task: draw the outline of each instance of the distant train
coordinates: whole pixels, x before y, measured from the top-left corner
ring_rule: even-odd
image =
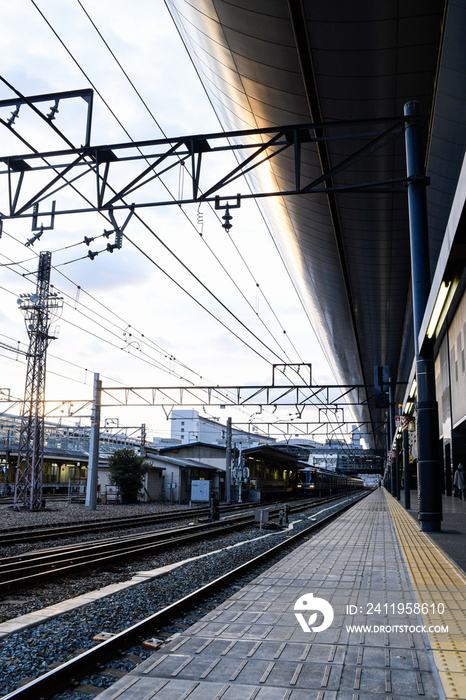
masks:
[[[362,479],[357,477],[353,477],[323,469],[309,466],[297,471],[297,479],[296,490],[297,494],[305,494],[311,496],[320,496],[352,491],[358,490],[364,488],[364,483]]]
[[[336,473],[332,471],[310,466],[305,462],[300,460],[293,454],[270,445],[263,445],[256,447],[243,449],[239,470],[233,470],[233,482],[237,482],[240,470],[242,476],[241,491],[241,500],[246,500],[254,502],[264,502],[286,497],[306,495],[311,496],[317,496],[331,495],[353,491],[364,488],[364,483],[362,479]],[[239,487],[233,483],[231,491],[234,500],[238,500],[239,494]]]

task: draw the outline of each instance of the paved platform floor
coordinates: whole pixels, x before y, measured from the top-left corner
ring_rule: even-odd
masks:
[[[411,516],[385,491],[380,488],[232,596],[231,598],[180,635],[173,638],[127,676],[99,695],[99,700],[253,700],[379,700],[407,700],[413,698],[466,698],[465,676],[466,642],[465,612],[466,582],[459,570],[419,528]],[[295,605],[299,598],[303,609],[297,619]],[[432,633],[423,632],[423,625],[434,627]],[[448,632],[440,631],[447,624]]]

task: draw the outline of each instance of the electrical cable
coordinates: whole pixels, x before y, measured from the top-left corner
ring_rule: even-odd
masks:
[[[53,358],[83,371],[86,373],[91,373],[91,370],[75,363],[62,357],[49,352],[48,351],[47,356]],[[120,384],[122,386],[127,386],[124,382],[100,373],[99,374],[100,377],[116,384]],[[0,332],[0,336],[16,343],[26,345],[23,341],[16,340],[10,336]],[[18,348],[7,348],[16,353],[18,352],[22,355],[26,355],[27,352]],[[68,376],[64,377],[77,383],[86,384],[86,383]],[[62,374],[57,376],[63,376]]]
[[[155,361],[150,361],[141,357],[141,361],[165,372],[173,376],[174,375],[180,379],[193,385],[193,382],[185,378],[166,367],[156,360],[140,350],[137,351]],[[66,323],[76,328],[81,331],[86,333],[117,349],[125,351],[125,349],[100,335],[94,333],[88,329],[82,327],[74,323],[66,318],[61,319]],[[97,324],[100,328],[102,328],[101,324],[83,313],[77,310],[80,313],[86,318],[92,322]],[[117,333],[105,327],[104,330],[119,339],[121,338]],[[22,277],[21,273],[15,270],[10,270],[13,272]],[[69,296],[66,292],[58,291],[68,297]],[[14,293],[9,290],[5,290],[16,296]],[[55,287],[53,288],[57,289],[59,288]]]
[[[85,329],[80,326],[79,326],[68,319],[64,318],[63,321],[76,328],[94,337],[95,337],[105,343],[106,343],[115,348],[122,350],[124,348],[122,348],[109,340],[104,338],[101,337],[103,336],[98,335],[87,329]],[[148,360],[141,360],[156,367],[165,371],[169,371],[171,375],[176,374],[171,371],[162,366],[162,367],[159,366],[147,361]],[[221,396],[223,396],[227,401],[231,401],[232,400],[230,396],[226,393],[219,392]],[[109,330],[110,329],[105,329],[105,330],[118,338],[120,337],[115,333],[114,332]],[[167,274],[164,270],[159,267],[156,262],[149,258],[154,265],[155,265],[160,269],[166,274]],[[194,384],[193,383],[179,375],[176,375],[180,378],[192,384]],[[13,272],[18,275],[22,277],[21,273],[15,270],[10,270]],[[90,318],[84,314],[81,314],[86,318],[94,322],[94,319]],[[247,412],[241,409],[237,409],[239,410],[246,415],[250,415]],[[17,296],[15,293],[10,291],[11,290],[5,290],[8,291],[15,296]],[[59,291],[66,296],[70,296],[65,292]],[[146,253],[145,252],[141,250],[142,254],[148,257]],[[22,243],[13,237],[12,238],[21,244]],[[130,239],[128,239],[131,243],[137,247]],[[80,369],[87,371],[87,369],[82,367]],[[57,289],[57,286],[53,288]],[[223,322],[219,321],[219,322],[223,324]],[[59,375],[57,376],[61,376],[63,375]],[[76,381],[78,380],[74,380],[72,381]],[[99,327],[101,327],[100,324]],[[6,234],[9,235],[11,234]]]
[[[118,349],[123,350],[124,349],[116,345],[110,341],[95,334],[88,330],[76,325],[72,322],[65,318],[64,317],[63,321],[77,328],[82,331],[91,335],[97,338],[103,342],[109,344],[114,347]],[[162,365],[154,364],[149,362],[148,364],[151,364],[159,369],[160,369],[178,377],[180,379],[189,383],[193,385],[192,381],[185,378]],[[227,393],[218,392],[227,400],[232,400]],[[123,383],[116,380],[111,380],[113,379],[106,377],[110,381],[114,381],[117,383],[124,385]],[[15,270],[10,270],[19,276],[23,276],[19,272]],[[14,296],[18,296],[10,290],[4,289]],[[59,290],[61,294],[64,294],[65,296],[69,296],[67,293]],[[82,315],[89,320],[93,321],[93,319],[88,317],[84,314]],[[83,370],[87,372],[87,368],[79,367]],[[111,333],[113,332],[107,329],[104,329]],[[242,413],[246,413],[246,412],[240,409]],[[19,243],[21,244],[21,242],[14,239]],[[56,356],[50,355],[52,358]],[[64,362],[63,358],[58,358],[56,359],[62,359]],[[145,359],[141,361],[147,362]],[[187,370],[192,371],[188,367]],[[113,335],[117,335],[114,332]],[[72,381],[77,381],[76,379]],[[215,386],[212,387],[215,388]],[[6,234],[9,235],[11,234]],[[74,363],[69,363],[72,364]]]
[[[31,0],[33,3],[35,5],[36,9],[38,9],[38,10],[43,17],[43,13],[39,10],[39,8],[37,8],[37,5],[33,2],[33,0]],[[257,338],[257,336],[255,336],[261,343],[263,343],[263,344],[266,345],[263,343],[263,341],[260,340],[260,338]],[[247,343],[248,347],[250,347],[250,348],[253,349],[253,351],[258,352],[254,350],[253,348],[251,348],[251,346],[248,345]],[[54,31],[55,34],[57,33],[53,29],[51,26],[52,30]],[[229,310],[227,307],[225,307],[228,312]],[[46,20],[50,27],[50,23]],[[243,342],[244,342],[243,339],[239,338]],[[59,38],[57,34],[57,38]],[[76,60],[73,58],[73,60]],[[261,293],[262,293],[262,290],[261,290]],[[262,359],[265,359],[265,358],[262,358]],[[78,63],[77,65],[79,65]],[[277,355],[277,357],[279,356]],[[45,17],[44,17],[45,20]],[[147,223],[146,226],[147,226]],[[65,47],[65,48],[67,48]],[[230,312],[230,313],[232,313]],[[275,354],[277,354],[275,353]],[[61,41],[61,40],[60,40]],[[148,228],[149,228],[149,227]],[[249,330],[249,329],[248,329]],[[267,346],[266,346],[267,347]]]
[[[125,330],[131,326],[128,323],[109,308],[82,288],[61,272],[57,270],[64,278],[93,300],[96,303],[101,305],[107,311],[111,313],[122,322],[125,328],[119,328],[114,322],[112,325],[124,334]],[[83,307],[91,313],[95,315],[102,320],[97,321],[83,313],[81,309],[73,309],[92,322],[97,323],[102,329],[101,321],[107,322],[110,322],[108,318],[80,302],[80,306]],[[170,353],[149,339],[143,334],[137,331],[141,336],[137,341],[149,346],[153,346],[155,350],[166,357],[168,356],[173,357]],[[161,364],[160,368],[169,373],[192,384],[192,382]],[[75,301],[73,297],[63,290],[51,284],[52,288],[57,289],[59,293],[73,301]],[[199,377],[200,375],[186,365],[173,358],[178,364]],[[6,231],[3,233],[11,238],[20,245],[25,245]],[[109,332],[118,337],[120,337],[109,329],[105,328]],[[10,270],[21,276],[23,276],[15,270]],[[17,296],[15,293],[5,289],[11,294]],[[3,254],[0,255],[7,257]]]
[[[315,330],[311,317],[303,302],[296,284],[282,256],[281,252],[275,239],[271,232],[270,227],[258,202],[256,202],[257,208],[272,242],[281,260],[290,281],[294,289],[300,304],[306,316],[324,354],[326,355],[324,346],[319,336]],[[204,84],[199,71],[188,48],[185,40],[166,0],[164,2],[166,8],[171,17],[180,39],[190,60],[192,66],[198,77],[199,81],[210,104],[213,111],[217,117],[222,129],[224,129],[216,108]],[[251,108],[251,114],[254,114],[252,107]],[[179,9],[175,10],[179,13]],[[246,89],[244,94],[247,94]]]
[[[119,349],[123,349],[121,347],[116,345],[110,341],[98,335],[87,329],[82,328],[82,327],[75,324],[71,321],[67,319],[62,319],[67,323],[75,327],[82,331],[87,333],[110,345],[115,348]],[[219,391],[220,395],[224,396],[226,400],[231,400],[231,397],[228,396],[228,393],[224,393],[220,392]],[[81,367],[78,365],[74,365],[83,371],[88,372],[87,368]],[[106,329],[107,331],[111,333],[118,338],[120,337],[115,333]],[[18,296],[13,292],[9,290],[4,290],[15,296]],[[21,276],[21,275],[18,271],[14,270],[11,271],[14,272],[18,275]],[[83,314],[85,318],[87,318],[92,321],[93,321],[93,319],[88,317],[84,314]],[[52,374],[56,374],[56,375],[61,377],[64,375],[62,375],[55,372]],[[239,409],[243,413],[248,414],[246,411]],[[56,358],[64,361],[65,362],[69,362],[61,358]],[[80,383],[79,380],[71,380]],[[121,382],[116,382],[119,383],[123,385],[123,383]],[[75,363],[68,363],[73,365]],[[51,357],[56,357],[52,355],[51,355]],[[153,364],[149,362],[148,364]],[[186,380],[184,381],[190,381],[188,380],[184,379]],[[153,260],[154,264],[156,264]],[[116,380],[112,380],[110,381],[114,381]],[[145,253],[142,254],[146,255]],[[157,368],[157,365],[153,365],[156,366]],[[166,368],[161,368],[164,369]]]
[[[102,100],[106,107],[131,141],[134,142],[131,136],[120,120],[99,91],[56,31],[40,9],[34,0],[30,0],[76,65]],[[157,126],[166,138],[165,133],[135,86],[112,50],[80,1],[76,0],[84,12],[127,79],[146,108]],[[260,319],[266,329],[272,336],[275,341],[285,355],[290,359],[278,341],[262,319]],[[240,293],[249,305],[253,308],[251,304],[229,273],[227,273],[229,277]],[[202,240],[225,272],[227,272],[223,265],[204,239]],[[163,186],[175,202],[175,197],[161,179]],[[157,235],[138,215],[137,217],[148,229],[154,235]],[[281,358],[256,336],[261,343],[279,359]],[[189,267],[183,264],[183,267],[191,274],[193,274]],[[185,212],[183,212],[191,225],[194,225]],[[169,247],[163,244],[169,252],[173,253]],[[241,324],[250,332],[246,325]],[[157,240],[162,242],[160,238],[156,236]],[[180,262],[178,256],[174,257]]]
[[[143,225],[163,246],[182,266],[187,272],[195,278],[197,282],[203,286],[210,295],[229,313],[252,335],[270,352],[282,361],[278,354],[274,351],[254,333],[248,328],[246,324],[239,319],[204,283],[200,280],[186,264],[182,262],[180,258],[171,250],[147,223],[146,221],[142,219],[140,215],[136,213],[135,216]],[[93,87],[99,95],[116,120],[120,123],[119,120],[100,94],[91,81],[90,82]],[[254,349],[239,336],[235,336],[242,342],[243,342],[266,362],[270,362]],[[66,49],[68,53],[70,53],[63,41],[56,35],[62,44]],[[8,85],[17,92],[15,88],[5,81],[4,78],[0,78]],[[47,24],[51,27],[53,32],[56,34],[55,29],[54,31],[50,24],[46,19]],[[30,0],[37,9],[38,9],[34,0]],[[187,293],[183,286],[179,285],[180,288]],[[228,326],[224,325],[226,329],[232,332]],[[86,78],[89,79],[85,72],[82,71]],[[39,10],[40,14],[45,18],[42,12]],[[196,299],[192,295],[188,295],[193,299]],[[75,58],[73,58],[77,65],[79,66]],[[74,190],[81,194],[75,187]],[[31,149],[36,152],[32,147],[31,145]],[[128,133],[128,137],[131,138],[129,135]],[[87,202],[88,200],[84,197]],[[93,170],[92,166],[90,166]]]

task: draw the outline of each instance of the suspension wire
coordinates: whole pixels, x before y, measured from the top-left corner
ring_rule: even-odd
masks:
[[[150,116],[164,137],[167,138],[167,134],[144,99],[131,78],[123,66],[88,12],[85,8],[80,0],[76,0],[91,24],[104,44]],[[259,289],[267,305],[284,333],[285,331],[283,326],[265,294],[258,284],[256,279],[234,240],[228,231],[230,241],[254,282]],[[253,306],[250,301],[208,243],[203,237],[203,242],[209,251],[249,306],[254,310]],[[260,315],[256,313],[257,317],[288,359],[290,360],[288,355]],[[288,340],[302,363],[302,360],[296,348],[290,339]],[[189,223],[197,230],[195,225],[184,211],[182,210]],[[174,199],[174,197],[166,186],[165,188]],[[210,202],[209,204],[210,209],[215,212]],[[219,215],[215,214],[218,220],[220,221]]]
[[[144,220],[136,213],[135,216],[149,231],[184,268],[190,274],[212,295],[215,300],[219,303],[250,333],[270,352],[281,361],[284,361],[271,348],[248,328],[243,322],[239,320],[217,296],[203,283],[199,279],[162,240]],[[34,0],[30,0],[39,13],[68,54],[102,100],[104,104],[128,137],[133,142],[132,137],[104,98],[100,92],[68,48],[64,42],[40,9]],[[163,182],[162,183],[172,198],[174,197]],[[263,359],[268,363],[263,356],[256,352]],[[248,347],[252,349],[248,343],[245,343]]]
[[[290,281],[294,289],[301,306],[308,320],[325,355],[324,347],[318,335],[315,330],[312,320],[309,313],[304,304],[296,284],[291,275],[287,265],[283,259],[280,249],[271,232],[270,227],[258,202],[254,201],[271,240],[284,267]],[[220,124],[221,128],[225,131],[218,115],[217,110],[203,82],[199,71],[189,51],[185,40],[175,20],[166,0],[163,1],[170,16],[171,16],[179,37],[185,49],[187,55],[203,89],[207,99]],[[292,345],[301,361],[303,361],[293,344]],[[284,329],[278,318],[277,320],[284,331]],[[267,304],[269,304],[268,300],[264,297]],[[270,306],[272,312],[275,314]]]
[[[136,350],[141,356],[139,359],[144,362],[173,376],[176,376],[180,379],[193,385],[195,383],[190,380],[175,372],[158,361],[151,357],[140,349]],[[87,329],[77,325],[67,318],[61,319],[66,323],[80,330],[93,336],[117,349],[124,351],[126,349]],[[97,321],[86,315],[81,311],[74,309],[88,320],[99,325],[99,329],[103,327]],[[120,339],[120,335],[108,328],[103,328],[106,332]],[[58,287],[54,287],[63,295],[72,298],[69,294],[60,290]],[[19,276],[24,277],[21,273],[16,270],[10,270]],[[149,358],[149,360],[144,359],[142,356]],[[13,291],[10,293],[16,296]],[[94,313],[90,308],[89,310]]]
[[[46,18],[42,12],[38,7],[34,0],[31,0],[31,1],[48,25],[65,49],[69,54],[72,59],[83,73],[92,85],[93,85],[92,81],[90,81],[88,77],[83,70],[79,64],[74,58],[66,46],[61,39],[57,33],[53,28],[50,23]],[[98,90],[96,90],[100,96],[104,103],[117,121],[126,133],[128,133],[116,116],[110,108],[106,102],[100,94]],[[272,309],[272,308],[269,303],[262,290],[262,288],[260,291],[262,295],[265,299],[269,307]],[[260,353],[258,353],[246,343],[246,345],[259,355],[263,359],[264,359]],[[151,230],[149,226],[144,222],[143,222],[147,229]],[[261,343],[267,347],[265,344],[265,343],[255,336]],[[240,341],[241,339],[241,342],[244,342],[243,339],[238,336],[237,336]],[[222,306],[225,306],[226,310],[231,313],[229,309],[224,305]],[[278,318],[275,313],[274,314],[278,322]],[[82,193],[79,192],[80,195],[83,196]],[[64,274],[59,271],[57,271],[61,274]],[[274,354],[278,357],[279,356],[275,354],[277,353],[272,353]],[[155,236],[154,232],[150,231],[154,234]],[[183,289],[180,284],[181,289]],[[88,295],[92,297],[93,299],[92,295]],[[114,313],[112,310],[111,312],[114,314]],[[252,272],[249,273],[252,275]],[[95,86],[93,86],[94,88],[95,90]],[[289,342],[293,345],[291,342],[291,341]],[[190,369],[189,368],[185,366],[188,369]],[[209,292],[211,291],[209,290],[208,290]],[[88,293],[86,292],[85,292],[86,294]],[[214,295],[213,295],[214,297],[216,296]],[[284,331],[285,333],[287,332],[285,331]],[[271,349],[269,348],[268,348],[269,350]],[[189,370],[189,371],[193,371],[191,370]],[[189,218],[188,220],[190,221]],[[296,350],[295,347],[294,349]],[[32,150],[34,150],[33,148]],[[139,216],[138,218],[140,218]],[[75,284],[74,282],[73,284]],[[76,286],[78,286],[77,284]],[[185,289],[184,291],[186,291]],[[99,301],[98,303],[100,303]],[[224,325],[223,323],[222,325]],[[152,340],[151,342],[153,342]],[[272,350],[271,352],[273,352]],[[280,357],[279,359],[281,359]],[[129,137],[129,134],[128,135]],[[236,245],[235,246],[236,248]],[[254,280],[254,277],[253,278]]]

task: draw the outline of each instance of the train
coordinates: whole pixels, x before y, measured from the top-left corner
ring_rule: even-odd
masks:
[[[305,496],[316,497],[350,492],[364,488],[363,479],[312,466],[305,462],[299,460],[296,455],[278,449],[274,446],[266,445],[243,450],[240,463],[242,476],[241,493],[241,500],[246,500],[254,502],[264,502],[286,497]],[[232,497],[237,500],[239,495],[237,486],[232,485]],[[233,483],[237,482],[239,474],[238,470],[234,470]]]
[[[297,470],[297,474],[296,493],[304,495],[313,496],[333,495],[342,492],[349,492],[364,489],[364,481],[360,478],[342,474],[316,467],[307,466]]]

